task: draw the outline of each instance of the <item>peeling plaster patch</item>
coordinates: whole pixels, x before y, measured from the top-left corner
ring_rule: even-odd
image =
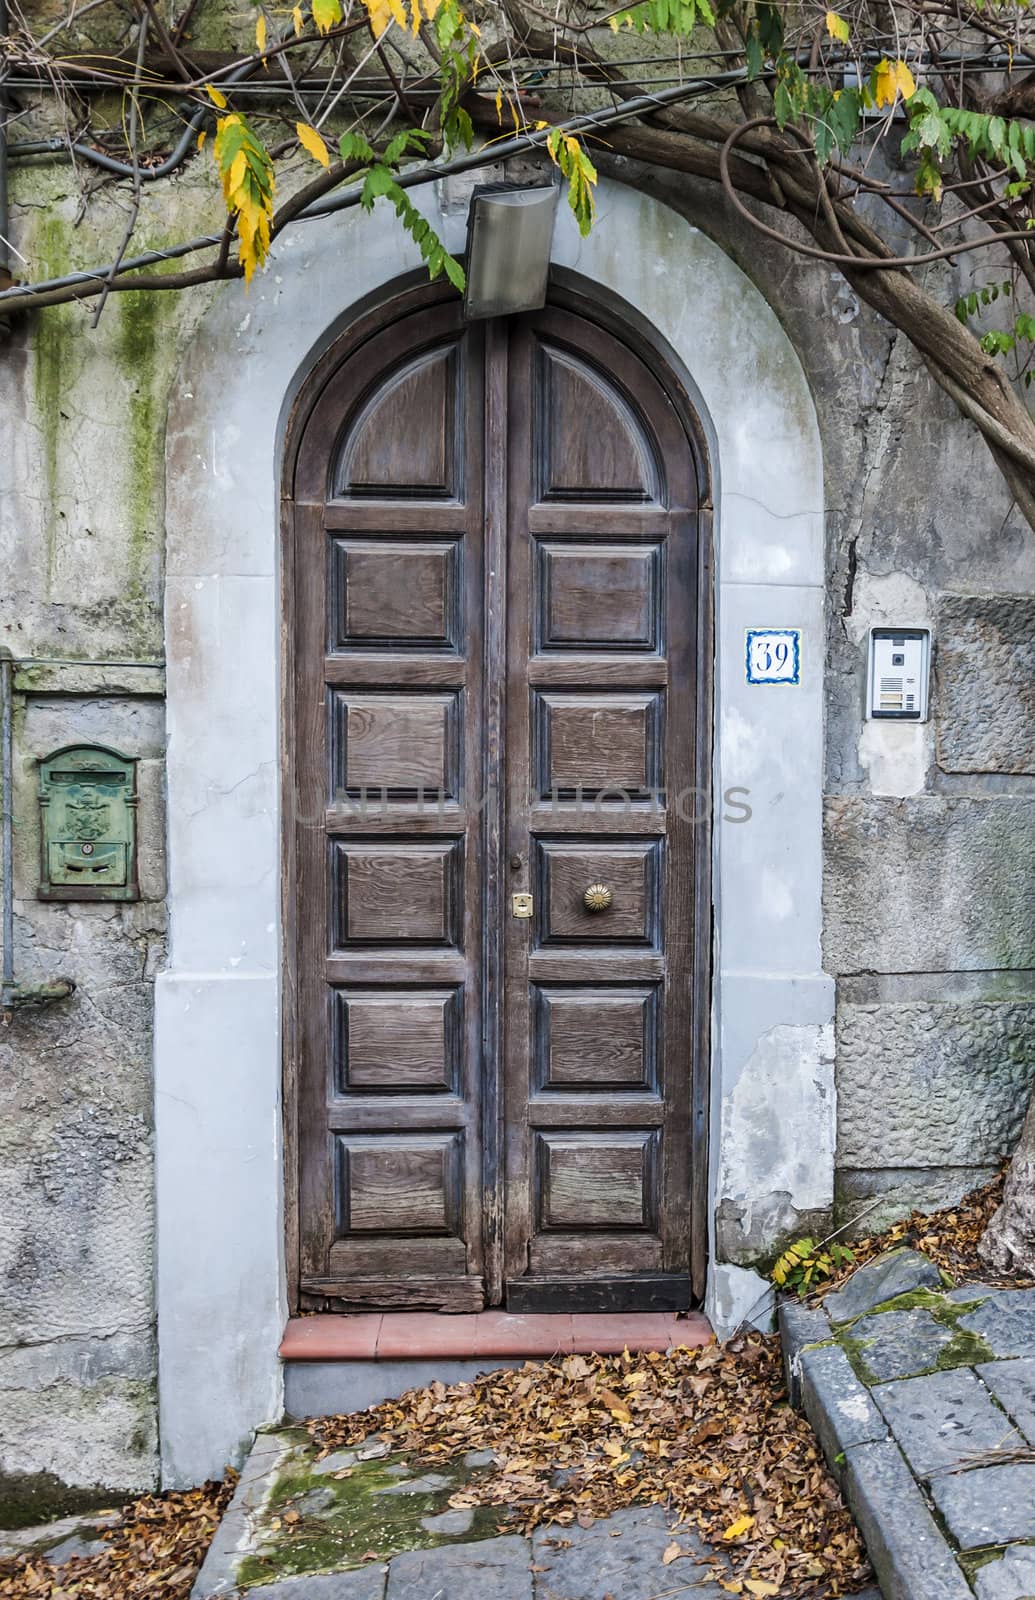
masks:
[[[774,1193],[782,1193],[797,1212],[822,1210],[833,1203],[832,1177],[836,1129],[834,1075],[834,1040],[832,1024],[776,1027],[763,1034],[732,1091],[723,1101],[720,1194],[732,1198],[741,1212],[744,1234],[751,1233],[753,1207],[769,1211]]]
[[[858,743],[858,756],[861,767],[869,773],[870,789],[874,795],[903,798],[920,793],[923,789],[930,760],[929,724],[869,720],[864,722]]]
[[[906,573],[875,574],[860,565],[857,573],[852,614],[846,621],[847,634],[856,643],[864,643],[871,628],[887,626],[912,627],[930,626],[932,608],[926,590]]]
[[[745,1322],[765,1332],[773,1331],[775,1296],[772,1284],[753,1270],[729,1263],[716,1263],[711,1269],[709,1285],[709,1318],[719,1340],[729,1339]]]

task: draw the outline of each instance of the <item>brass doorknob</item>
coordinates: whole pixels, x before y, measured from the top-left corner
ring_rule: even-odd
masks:
[[[602,883],[593,883],[584,891],[583,902],[586,909],[591,912],[603,912],[611,906],[613,897],[611,889]]]

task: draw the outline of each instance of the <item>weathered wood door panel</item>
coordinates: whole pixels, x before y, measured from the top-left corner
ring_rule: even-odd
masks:
[[[342,362],[325,361],[298,447],[291,498],[291,627],[294,667],[289,736],[293,777],[288,884],[294,1029],[289,1036],[289,1077],[297,1065],[298,1259],[302,1303],[471,1309],[486,1303],[563,1308],[687,1304],[689,1290],[693,1059],[707,951],[700,936],[707,779],[700,758],[702,632],[696,467],[685,427],[662,384],[621,339],[570,310],[551,309],[507,324],[465,328],[454,305],[435,304],[373,329]],[[513,895],[531,895],[531,916],[513,915]]]
[[[511,344],[508,642],[508,850],[515,887],[529,885],[536,909],[530,924],[508,923],[506,1092],[507,1300],[517,1308],[687,1304],[690,1212],[690,1052],[693,975],[693,802],[697,548],[695,472],[684,429],[653,376],[610,333],[550,309],[518,329]]]

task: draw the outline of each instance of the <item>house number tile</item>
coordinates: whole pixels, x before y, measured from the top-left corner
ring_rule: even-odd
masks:
[[[747,629],[746,634],[746,681],[750,684],[775,684],[796,685],[800,684],[801,650],[801,630],[796,628],[776,629]]]

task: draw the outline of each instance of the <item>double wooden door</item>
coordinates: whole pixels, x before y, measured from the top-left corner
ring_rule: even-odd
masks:
[[[309,389],[288,496],[288,920],[291,966],[288,1060],[297,1178],[298,1283],[303,1306],[455,1309],[679,1308],[690,1301],[692,1204],[701,1182],[707,940],[707,603],[694,449],[670,391],[621,338],[568,306],[498,323],[464,326],[455,304],[438,301],[365,328],[343,360],[327,359]]]

